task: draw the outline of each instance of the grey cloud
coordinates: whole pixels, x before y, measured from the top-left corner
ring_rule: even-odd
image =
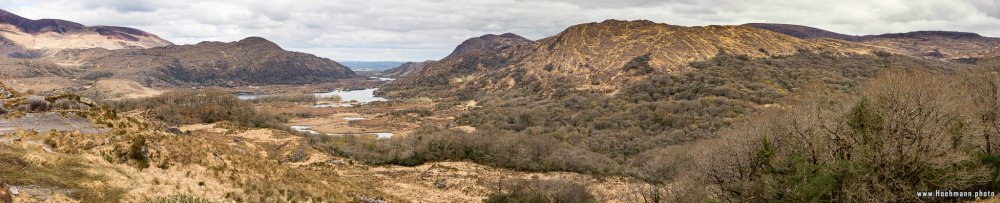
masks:
[[[628,1],[584,0],[377,0],[310,0],[288,1],[240,0],[61,0],[43,1],[16,0],[0,0],[0,8],[13,7],[11,11],[32,18],[59,18],[88,24],[117,25],[134,27],[155,33],[176,43],[196,43],[200,41],[234,41],[249,36],[263,36],[289,49],[308,52],[338,60],[421,60],[441,58],[463,40],[485,34],[511,32],[533,39],[538,39],[556,34],[571,25],[614,19],[630,20],[645,19],[676,25],[740,24],[751,22],[767,22],[801,24],[849,34],[871,34],[920,30],[952,30],[978,32],[985,35],[1000,36],[1000,28],[995,28],[1000,14],[999,4],[993,0],[966,0],[946,1],[924,0],[822,0],[800,1],[774,0],[747,1],[741,0],[632,0]]]

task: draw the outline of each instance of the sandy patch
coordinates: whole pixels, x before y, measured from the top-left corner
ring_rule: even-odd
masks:
[[[226,129],[219,128],[215,128],[216,124],[212,123],[214,124],[195,124],[185,125],[177,128],[181,131],[204,131],[216,133],[222,133],[226,131]]]

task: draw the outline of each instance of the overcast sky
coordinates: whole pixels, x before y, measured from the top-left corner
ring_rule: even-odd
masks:
[[[572,25],[609,19],[635,20],[646,19],[662,23],[681,25],[738,24],[757,22],[802,24],[847,34],[872,34],[921,30],[949,30],[974,32],[989,36],[1000,36],[1000,0],[689,0],[309,0],[281,1],[251,0],[0,0],[0,7],[28,18],[58,18],[90,25],[112,25],[138,28],[158,35],[177,44],[188,44],[203,41],[234,41],[250,36],[260,36],[274,41],[286,49],[306,52],[338,60],[384,60],[419,61],[444,57],[463,40],[485,34],[512,32],[531,39],[538,39],[553,35]]]

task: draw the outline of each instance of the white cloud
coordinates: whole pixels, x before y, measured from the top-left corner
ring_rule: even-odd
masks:
[[[791,23],[817,27],[847,34],[873,34],[922,30],[950,30],[975,32],[990,36],[1000,36],[1000,4],[995,0],[964,0],[948,1],[926,0],[822,0],[800,1],[774,0],[749,1],[737,0],[636,0],[628,1],[586,0],[311,0],[285,1],[241,0],[52,0],[0,0],[0,7],[29,18],[59,18],[91,25],[113,25],[134,27],[157,34],[176,43],[187,44],[202,41],[234,41],[249,36],[261,36],[276,42],[287,49],[307,52],[337,60],[398,60],[419,61],[443,57],[464,39],[485,34],[511,32],[533,39],[551,36],[571,25],[613,19],[647,19],[663,23],[683,25],[738,24],[753,22]]]

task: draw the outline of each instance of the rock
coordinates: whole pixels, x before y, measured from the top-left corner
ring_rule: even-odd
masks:
[[[13,202],[13,194],[16,189],[12,188],[14,187],[8,188],[7,184],[0,183],[0,203],[8,203]]]
[[[179,135],[184,134],[178,127],[170,127],[166,129],[167,132],[171,132],[170,133]]]
[[[241,143],[243,142],[243,139],[240,137],[234,137],[233,140],[234,142]]]
[[[326,163],[333,164],[342,164],[344,163],[343,160],[339,160],[340,159],[336,160],[331,160]]]
[[[19,195],[20,193],[17,187],[15,186],[11,186],[9,189],[11,195]]]
[[[368,197],[362,195],[358,195],[357,197],[358,201],[365,203],[387,203],[387,201],[379,199]]]
[[[443,189],[447,187],[446,180],[444,179],[439,179],[434,182],[434,186],[439,189]]]

